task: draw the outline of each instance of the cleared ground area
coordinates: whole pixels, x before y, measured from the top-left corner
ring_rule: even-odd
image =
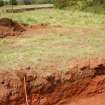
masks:
[[[87,12],[87,13],[80,11],[74,11],[76,12],[65,10],[48,9],[46,10],[41,10],[19,13],[13,13],[15,14],[7,13],[1,13],[0,26],[0,87],[0,105],[89,105],[87,104],[94,105],[103,105],[105,104],[104,100],[105,96],[105,32],[104,23],[105,17],[104,13],[98,12],[101,14]],[[10,19],[4,18],[2,17],[10,17]]]

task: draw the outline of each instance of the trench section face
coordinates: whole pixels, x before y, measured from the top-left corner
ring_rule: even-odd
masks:
[[[105,59],[99,59],[95,58],[89,60],[87,59],[79,61],[80,62],[75,61],[75,63],[70,63],[70,65],[67,71],[64,72],[58,71],[51,72],[53,71],[46,72],[38,73],[38,70],[32,69],[31,67],[25,68],[26,69],[14,70],[13,72],[7,71],[0,71],[0,105],[26,105],[26,96],[27,94],[28,104],[31,105],[64,105],[64,103],[66,103],[70,102],[74,99],[76,98],[91,97],[89,96],[93,97],[98,94],[102,94],[105,93]],[[26,94],[25,91],[25,87],[26,89]],[[25,81],[24,83],[24,79],[25,77]]]

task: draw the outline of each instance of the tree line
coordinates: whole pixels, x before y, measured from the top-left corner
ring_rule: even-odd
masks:
[[[0,0],[0,6],[2,6],[6,4],[10,4],[14,5],[23,4],[27,5],[30,4],[41,4],[50,3],[54,3],[56,7],[60,8],[71,7],[71,6],[84,7],[96,5],[103,5],[104,6],[105,4],[105,0]]]
[[[53,3],[53,0],[0,0],[0,6],[3,6],[7,4],[12,5],[16,5],[21,4],[19,5],[23,4],[27,5],[36,4],[46,4]]]
[[[54,2],[57,7],[59,8],[70,7],[71,6],[84,7],[98,5],[103,5],[104,7],[105,3],[105,0],[55,0]]]

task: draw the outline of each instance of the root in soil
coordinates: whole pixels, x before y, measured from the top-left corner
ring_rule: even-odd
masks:
[[[29,105],[28,102],[27,90],[26,83],[26,77],[24,77],[24,88],[25,92],[24,90],[25,93],[26,105]]]

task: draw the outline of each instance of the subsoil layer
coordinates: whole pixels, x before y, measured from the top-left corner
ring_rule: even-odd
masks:
[[[5,70],[0,70],[0,105],[89,105],[87,104],[94,105],[103,105],[105,104],[104,100],[105,96],[105,59],[103,58],[94,58],[90,59],[85,59],[70,61],[69,66],[66,71],[54,70],[52,72],[52,68],[47,71],[47,67],[46,70],[39,70],[36,68],[27,67],[27,68],[16,70],[10,71],[12,70],[3,71]],[[28,103],[27,101],[26,99],[28,99]]]

